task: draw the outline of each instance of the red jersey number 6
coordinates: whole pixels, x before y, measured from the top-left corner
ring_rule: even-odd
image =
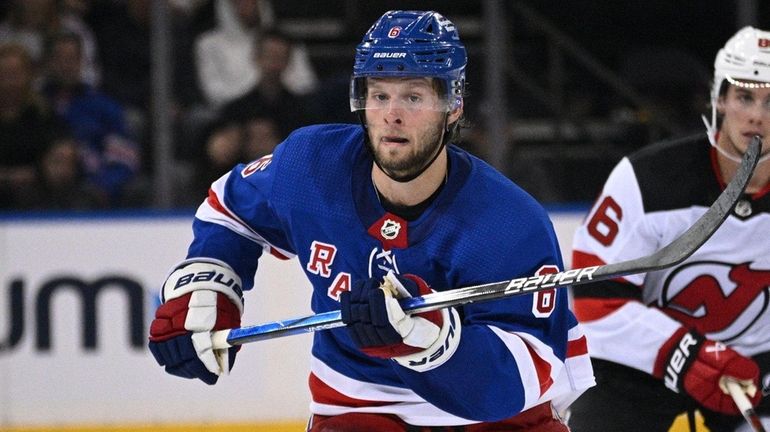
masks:
[[[587,229],[590,235],[605,247],[611,245],[618,233],[619,227],[619,223],[622,219],[622,209],[612,197],[606,196],[599,206],[587,225]]]

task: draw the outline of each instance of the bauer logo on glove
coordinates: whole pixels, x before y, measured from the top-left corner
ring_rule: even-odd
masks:
[[[175,290],[194,282],[210,282],[220,284],[231,289],[240,296],[242,296],[242,290],[238,282],[227,273],[215,271],[200,271],[186,274],[179,276],[173,288]]]
[[[217,260],[197,258],[183,261],[169,275],[163,287],[161,295],[163,303],[156,311],[155,318],[151,324],[149,348],[157,361],[170,374],[188,378],[198,378],[208,384],[216,384],[219,375],[228,373],[234,363],[238,347],[221,350],[213,349],[211,331],[239,327],[243,306],[240,277],[226,263]]]
[[[674,392],[687,394],[701,405],[713,411],[725,414],[736,415],[740,413],[724,384],[726,378],[732,379],[746,389],[752,405],[756,407],[761,397],[761,392],[756,391],[758,386],[759,368],[753,360],[740,354],[720,341],[709,340],[697,333],[680,327],[660,349],[653,375],[663,379],[666,386]]]

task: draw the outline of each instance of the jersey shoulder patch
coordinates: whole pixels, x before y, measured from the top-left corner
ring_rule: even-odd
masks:
[[[271,164],[272,160],[272,154],[261,157],[245,166],[241,171],[241,176],[245,178],[255,173],[255,172],[264,171]]]

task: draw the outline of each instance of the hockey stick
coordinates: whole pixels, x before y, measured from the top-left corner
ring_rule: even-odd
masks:
[[[599,281],[666,268],[682,262],[707,241],[729,215],[750,179],[759,157],[761,141],[758,136],[752,139],[738,169],[733,178],[710,208],[681,236],[651,255],[618,263],[574,269],[546,275],[517,278],[505,281],[448,290],[400,300],[401,308],[408,314],[420,313],[463,304],[537,292],[550,289]],[[297,334],[335,328],[345,326],[338,310],[298,318],[213,332],[212,337],[214,349],[222,349],[241,344]]]
[[[729,393],[733,399],[736,405],[753,432],[766,432],[759,417],[755,412],[741,385],[735,381],[730,379],[725,379],[724,383]]]

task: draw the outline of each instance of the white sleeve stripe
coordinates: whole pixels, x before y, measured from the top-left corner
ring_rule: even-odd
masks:
[[[525,400],[523,410],[531,408],[539,403],[541,397],[540,390],[541,386],[537,369],[527,344],[520,333],[512,333],[506,332],[496,327],[488,326],[501,340],[506,346],[514,358],[517,364],[525,396]],[[561,365],[554,365],[552,361],[547,357],[541,357],[551,365],[551,369],[550,374],[552,379],[556,379],[553,375],[555,369],[557,371],[561,369]],[[533,346],[533,350],[539,355],[541,355],[540,350]]]
[[[591,361],[587,354],[579,356],[567,358],[565,362],[565,367],[561,370],[561,375],[555,384],[543,395],[542,400],[551,400],[557,412],[564,413],[569,406],[587,389],[596,385],[596,382],[593,375]]]
[[[524,387],[525,395],[525,405],[523,409],[528,409],[536,405],[550,400],[554,402],[555,406],[562,411],[587,389],[595,385],[590,357],[587,353],[574,356],[569,358],[563,363],[554,354],[552,348],[530,334],[524,333],[509,333],[495,327],[490,327],[506,345],[516,360]],[[550,365],[549,374],[553,384],[541,395],[537,389],[541,388],[535,363],[531,355],[536,355],[544,362]],[[579,341],[584,335],[580,324],[569,329],[568,336],[568,341]]]
[[[526,343],[535,353],[541,359],[551,366],[549,373],[552,383],[555,383],[560,374],[564,364],[554,353],[552,348],[531,334],[521,332],[514,333],[523,339]]]
[[[590,358],[587,347],[587,339],[581,325],[577,324],[568,331],[568,345],[577,344],[581,348],[577,350],[568,348],[565,362],[565,369],[563,373],[566,374],[567,380],[572,391],[582,391],[589,387],[595,385]]]
[[[370,401],[372,405],[362,404],[354,404],[350,406],[330,404],[311,400],[310,411],[316,414],[331,416],[354,412],[371,412],[396,415],[411,425],[441,426],[471,424],[477,422],[452,415],[427,402],[411,390],[387,385],[360,381],[346,376],[332,369],[319,359],[311,356],[311,372],[328,388],[345,396],[363,402]]]
[[[389,402],[424,402],[424,400],[411,390],[403,388],[399,388],[391,386],[360,381],[346,376],[336,371],[328,366],[322,361],[315,357],[311,357],[311,371],[320,379],[338,391],[350,397],[358,399],[367,400]]]
[[[261,246],[265,252],[270,253],[279,258],[286,259],[293,258],[295,254],[271,244],[239,218],[225,205],[219,197],[224,196],[224,186],[229,174],[227,174],[212,184],[209,196],[197,209],[195,217],[203,221],[217,224],[225,227],[253,241]],[[216,206],[212,205],[211,200],[216,200]]]
[[[582,328],[582,326],[578,324],[579,325],[574,325],[573,327],[568,330],[568,340],[570,341],[574,341],[579,339],[583,337],[585,337],[585,333]]]

